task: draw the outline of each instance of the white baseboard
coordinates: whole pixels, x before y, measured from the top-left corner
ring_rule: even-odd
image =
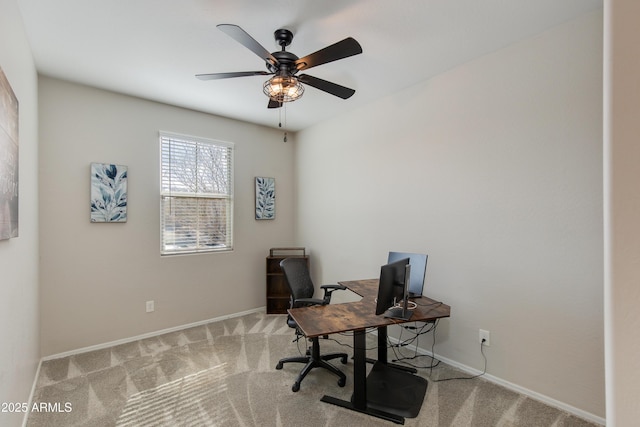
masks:
[[[606,425],[606,420],[600,417],[547,396],[510,382],[486,373],[482,377],[491,382],[549,405],[570,413],[574,415],[597,424],[604,426]],[[459,369],[472,375],[477,375],[482,374],[482,371],[470,367],[448,358],[416,346],[407,346],[407,348],[424,355],[431,356],[449,365]],[[395,343],[400,343],[396,338],[389,336],[389,340]]]
[[[37,384],[37,379],[38,379],[41,368],[42,363],[42,359],[41,358],[38,364],[35,376],[31,389],[28,399],[27,408],[31,408],[33,403],[33,399],[35,392]],[[24,414],[22,425],[22,427],[26,427],[28,418],[30,411],[25,411]]]
[[[165,329],[127,338],[113,341],[77,349],[43,357],[40,362],[47,361],[82,353],[98,350],[139,340],[153,337],[167,333],[178,331],[185,329],[232,318],[244,316],[244,315],[266,311],[266,307],[263,306],[258,308],[209,319],[188,324]]]

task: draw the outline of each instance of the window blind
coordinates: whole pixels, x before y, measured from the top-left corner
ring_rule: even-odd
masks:
[[[233,144],[225,142],[164,132],[160,132],[161,154],[161,255],[228,250],[233,249]]]

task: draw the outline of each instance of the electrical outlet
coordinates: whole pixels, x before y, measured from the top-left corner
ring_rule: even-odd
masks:
[[[146,311],[147,313],[152,312],[155,310],[154,301],[152,300],[146,302]]]
[[[489,331],[480,329],[479,332],[479,341],[482,345],[486,346],[490,346],[490,333]]]

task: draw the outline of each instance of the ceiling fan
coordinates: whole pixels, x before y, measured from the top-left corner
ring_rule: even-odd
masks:
[[[231,72],[195,75],[199,80],[210,80],[261,75],[274,75],[263,84],[263,91],[269,98],[268,108],[279,108],[286,102],[296,101],[305,91],[302,83],[346,100],[354,94],[355,90],[315,77],[305,74],[297,75],[300,71],[362,53],[362,48],[356,40],[350,37],[301,58],[284,50],[293,40],[293,33],[286,29],[279,29],[274,32],[274,38],[281,47],[280,51],[270,53],[261,45],[239,26],[231,24],[221,24],[216,27],[263,59],[268,71]]]

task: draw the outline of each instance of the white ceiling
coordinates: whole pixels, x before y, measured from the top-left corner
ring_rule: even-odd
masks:
[[[305,73],[355,89],[355,95],[346,101],[308,86],[302,99],[286,105],[287,129],[299,130],[424,80],[465,62],[531,36],[580,15],[602,7],[601,0],[242,0],[18,0],[38,71],[42,74],[161,102],[273,127],[278,127],[279,110],[266,108],[268,99],[262,92],[263,76],[207,81],[196,80],[194,74],[237,71],[266,71],[263,60],[215,27],[221,23],[238,24],[269,51],[279,50],[272,33],[280,27],[294,32],[294,42],[286,49],[301,57],[350,36],[362,44],[362,54],[313,68]]]

